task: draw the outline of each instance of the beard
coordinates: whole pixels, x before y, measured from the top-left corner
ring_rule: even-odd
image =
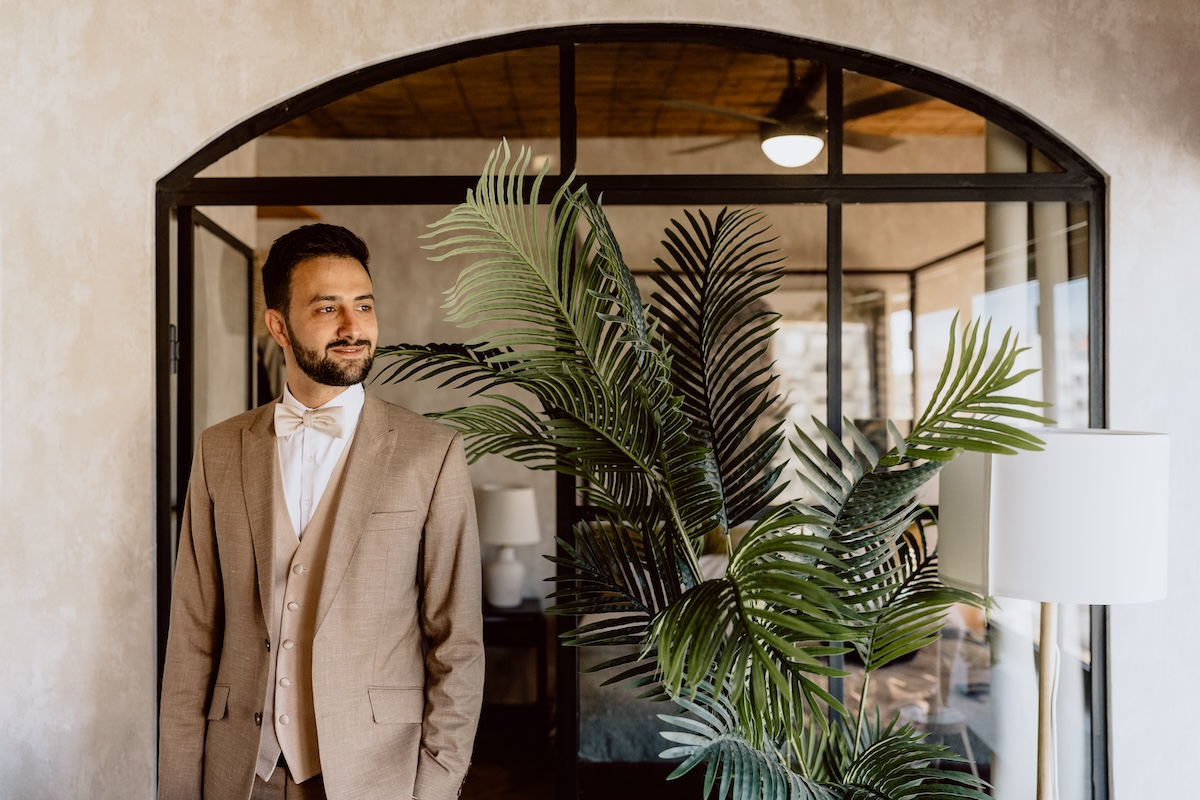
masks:
[[[342,340],[329,343],[324,352],[307,348],[299,343],[288,325],[292,346],[292,350],[298,367],[310,378],[320,384],[328,386],[350,386],[363,382],[371,371],[374,358],[374,350],[372,342],[362,339],[356,341]],[[330,356],[327,352],[330,348],[360,346],[370,348],[369,354],[360,362],[341,362]]]

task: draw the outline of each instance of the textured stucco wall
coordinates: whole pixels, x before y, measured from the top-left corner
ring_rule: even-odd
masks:
[[[1169,602],[1114,611],[1113,664],[1117,797],[1189,797],[1200,697],[1162,689],[1188,686],[1200,646],[1189,633],[1198,600],[1200,550],[1182,499],[1200,471],[1183,455],[1197,444],[1197,372],[1178,368],[1197,342],[1193,321],[1200,271],[1194,268],[1194,218],[1200,206],[1200,19],[1191,0],[1146,0],[1137,4],[1080,0],[915,0],[886,4],[861,0],[723,0],[536,3],[528,0],[447,1],[411,13],[390,0],[294,3],[289,0],[197,0],[188,4],[86,0],[39,3],[0,0],[0,127],[0,632],[0,797],[148,798],[152,794],[154,749],[153,400],[153,187],[156,179],[222,130],[289,95],[361,65],[451,42],[515,29],[590,21],[686,21],[759,27],[884,53],[953,76],[1019,106],[1078,146],[1111,175],[1111,406],[1113,427],[1165,429],[1175,434],[1172,587]],[[1130,520],[1130,542],[1136,542],[1134,497],[1113,518]]]

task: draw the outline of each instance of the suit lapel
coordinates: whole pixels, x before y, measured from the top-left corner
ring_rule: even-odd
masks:
[[[328,552],[316,616],[316,630],[318,630],[338,591],[372,512],[382,485],[379,474],[386,469],[396,445],[397,432],[390,427],[385,403],[368,393],[365,398],[363,410],[348,453],[331,531]]]
[[[271,629],[274,576],[274,522],[277,502],[282,503],[274,422],[274,402],[260,408],[258,415],[242,433],[242,480],[257,570],[259,592],[263,616],[267,629]]]

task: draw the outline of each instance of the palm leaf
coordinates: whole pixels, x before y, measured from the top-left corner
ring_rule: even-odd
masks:
[[[661,735],[676,745],[659,754],[662,758],[683,760],[670,776],[674,780],[702,763],[706,764],[704,795],[710,797],[716,788],[715,798],[771,798],[775,800],[836,800],[836,794],[792,770],[783,751],[754,745],[739,729],[737,710],[727,701],[710,692],[711,687],[703,687],[694,699],[676,698],[677,702],[689,715],[658,715],[661,720],[679,730],[664,731]]]
[[[984,800],[989,797],[978,780],[970,773],[935,768],[930,765],[934,760],[957,761],[963,760],[943,746],[929,744],[910,727],[905,727],[880,736],[851,761],[837,782],[843,793],[843,800],[961,800],[965,798]]]
[[[991,324],[987,322],[980,336],[980,320],[965,326],[957,353],[953,334],[957,327],[957,314],[951,327],[950,347],[944,367],[930,402],[906,440],[908,452],[896,455],[943,461],[951,460],[959,449],[1002,454],[1014,454],[1020,450],[1039,450],[1042,442],[1030,432],[996,418],[1050,425],[1052,420],[1027,409],[1048,407],[1048,403],[1001,394],[1036,370],[1014,371],[1016,360],[1026,349],[1018,346],[1017,338],[1010,330],[1006,331],[992,356],[988,358]]]
[[[489,359],[500,354],[499,350],[488,350],[457,343],[434,343],[424,345],[402,344],[378,347],[376,354],[381,363],[395,362],[384,367],[372,380],[385,384],[414,379],[421,380],[441,378],[440,388],[474,388],[475,395],[505,383],[496,367],[489,363]]]
[[[691,420],[690,437],[712,449],[715,471],[726,496],[718,524],[726,530],[758,514],[783,488],[777,479],[782,466],[768,466],[782,441],[778,423],[753,436],[753,429],[778,398],[770,394],[775,378],[769,364],[764,363],[777,314],[770,313],[760,301],[777,287],[781,270],[774,251],[769,249],[761,214],[743,210],[729,212],[726,208],[712,221],[702,211],[698,217],[687,212],[689,226],[677,221],[666,232],[664,244],[672,260],[655,259],[661,271],[652,276],[659,289],[653,294],[661,346],[672,354],[671,382],[683,400],[683,410]]]
[[[825,659],[846,649],[818,644],[824,641],[845,641],[855,636],[854,609],[840,597],[847,587],[838,576],[840,554],[835,543],[803,531],[809,517],[775,515],[758,522],[743,538],[732,555],[725,577],[704,582],[684,593],[655,620],[654,631],[665,688],[673,696],[693,694],[700,685],[711,681],[717,692],[735,702],[746,701],[748,736],[759,728],[778,729],[791,719],[798,704],[818,711],[825,704],[840,708],[839,702],[825,690],[824,678],[843,673],[829,666]]]
[[[921,521],[917,520],[905,532],[885,567],[877,572],[875,579],[877,589],[867,608],[859,608],[863,616],[873,616],[868,638],[857,647],[866,672],[870,673],[900,658],[937,641],[940,635],[946,610],[958,603],[980,606],[984,603],[977,595],[945,586],[938,578],[936,555],[929,549]]]
[[[567,570],[558,578],[559,587],[550,597],[570,599],[554,607],[551,612],[568,615],[621,613],[621,617],[609,618],[566,634],[567,644],[645,644],[650,620],[680,594],[680,580],[668,551],[659,537],[643,535],[639,529],[615,519],[576,523],[574,541],[558,540],[564,555],[551,558]],[[607,641],[596,634],[620,629],[619,641]],[[636,641],[627,641],[630,636],[636,637]],[[643,528],[652,526],[643,521]]]

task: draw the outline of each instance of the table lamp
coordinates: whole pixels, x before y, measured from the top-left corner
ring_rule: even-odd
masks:
[[[1032,432],[1046,442],[1044,451],[997,455],[964,452],[941,471],[938,537],[939,573],[945,584],[977,593],[1041,602],[1040,621],[1037,800],[1052,800],[1056,795],[1053,699],[1057,672],[1058,603],[1103,605],[1154,601],[1166,597],[1167,571],[1168,437],[1163,434],[1099,430],[1041,429]]]
[[[500,547],[494,559],[484,566],[484,590],[488,602],[499,609],[520,606],[526,569],[516,557],[514,547],[539,544],[540,536],[536,503],[532,486],[521,485],[483,484],[475,490],[477,516],[481,543]]]

